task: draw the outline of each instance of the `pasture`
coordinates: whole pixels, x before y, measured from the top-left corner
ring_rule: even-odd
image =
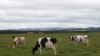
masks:
[[[32,55],[32,49],[34,46],[38,38],[41,37],[45,36],[56,37],[57,39],[57,56],[100,56],[100,33],[96,33],[90,32],[92,33],[87,33],[89,36],[90,44],[91,45],[87,46],[80,44],[77,46],[76,46],[73,44],[72,43],[68,37],[74,34],[85,34],[83,33],[63,33],[59,34],[61,33],[57,34],[0,34],[0,56],[39,56],[39,51],[36,52],[35,55]],[[16,48],[12,48],[12,36],[22,36],[26,37],[26,44],[24,45],[18,45]],[[50,49],[44,49],[43,52],[43,56],[54,56],[52,50]]]

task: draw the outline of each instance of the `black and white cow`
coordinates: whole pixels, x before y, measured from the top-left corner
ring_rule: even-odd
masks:
[[[54,52],[54,55],[57,55],[56,50],[56,45],[55,47],[57,40],[56,38],[46,37],[42,37],[38,39],[35,46],[32,50],[32,51],[34,55],[35,51],[39,49],[40,53],[41,56],[42,54],[42,49],[45,48],[52,48]]]
[[[89,44],[88,35],[74,35],[70,37],[71,39],[76,45],[81,42],[82,43],[88,45]]]

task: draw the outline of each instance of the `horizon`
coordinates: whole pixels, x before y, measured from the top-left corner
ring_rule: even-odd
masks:
[[[94,28],[100,28],[100,27],[88,27],[84,28],[76,27],[67,28],[57,27],[53,27],[49,28],[23,28],[11,29],[0,29],[1,30],[50,30],[54,29],[58,30],[69,29],[81,29]]]

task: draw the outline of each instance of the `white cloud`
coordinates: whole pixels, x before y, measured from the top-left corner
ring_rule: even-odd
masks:
[[[38,23],[40,22],[28,23],[24,23],[20,22],[22,23],[0,23],[0,29],[14,29],[27,28],[46,28],[51,27],[49,28],[54,27],[59,27],[58,24],[59,23],[53,22],[54,23],[48,22],[42,22]],[[3,28],[4,27],[6,28]]]

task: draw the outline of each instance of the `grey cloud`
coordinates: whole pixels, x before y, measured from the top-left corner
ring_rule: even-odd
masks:
[[[65,25],[64,24],[65,27],[67,23],[67,25],[70,24],[76,25],[80,24],[87,27],[88,26],[100,26],[99,23],[100,25],[99,21],[100,21],[99,17],[100,19],[100,1],[98,0],[0,0],[0,22],[5,23],[15,22],[16,23],[20,23],[22,22],[27,23],[31,22],[29,23],[36,22],[50,22],[54,23],[52,22],[57,22],[57,25],[61,24],[62,26],[64,21]]]
[[[87,8],[85,9],[89,8],[92,9],[92,8],[96,9],[100,8],[99,5],[100,5],[99,1],[100,2],[99,0],[87,0],[89,1],[83,0],[62,0],[64,1],[60,0],[5,0],[8,1],[6,2],[3,1],[5,3],[1,3],[0,7],[1,6],[2,8],[6,8],[7,10],[7,8],[14,9],[12,8],[18,9],[16,8],[25,9],[65,9],[63,10],[68,9],[82,9]],[[8,4],[7,2],[9,2]],[[15,3],[15,4],[14,5],[14,3]],[[1,1],[1,2],[2,2],[2,1]]]
[[[41,22],[74,22],[72,23],[77,22],[78,22],[78,20],[82,19],[86,19],[95,21],[95,19],[99,20],[100,12],[94,11],[84,11],[78,10],[80,11],[75,10],[77,11],[69,10],[63,10],[65,11],[61,10],[56,11],[58,10],[33,10],[35,11],[29,10],[31,11],[25,10],[10,10],[6,11],[8,13],[4,13],[7,15],[3,16],[0,16],[2,19],[3,20],[0,20],[2,22],[8,22],[6,21],[11,22],[36,22],[34,21]],[[5,18],[8,18],[8,20],[3,19]],[[82,20],[81,21],[82,23]]]

